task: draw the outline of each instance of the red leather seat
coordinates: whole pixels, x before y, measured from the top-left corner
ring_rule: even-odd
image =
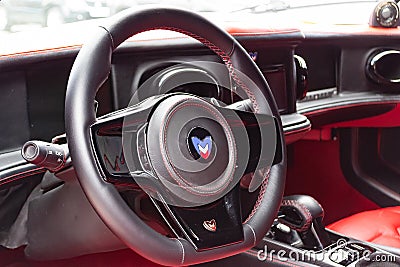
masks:
[[[353,238],[378,244],[393,247],[400,248],[400,205],[399,206],[386,208],[359,213],[343,219],[328,226],[329,229]]]

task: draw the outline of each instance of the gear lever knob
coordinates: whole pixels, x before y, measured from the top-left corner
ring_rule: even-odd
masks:
[[[325,227],[323,223],[324,211],[321,205],[312,197],[304,195],[293,195],[291,196],[284,197],[280,210],[279,222],[288,226],[299,233],[304,244],[307,248],[316,249],[321,249],[329,245],[330,241],[325,229]]]

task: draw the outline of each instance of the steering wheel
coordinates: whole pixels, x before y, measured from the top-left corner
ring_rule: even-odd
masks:
[[[277,107],[270,89],[261,72],[240,44],[228,33],[197,14],[185,10],[166,8],[153,8],[138,10],[127,10],[111,18],[108,23],[95,29],[92,37],[81,49],[74,63],[68,82],[65,107],[65,116],[67,140],[74,167],[81,186],[92,206],[109,229],[130,248],[145,258],[163,265],[187,265],[210,261],[237,254],[253,247],[263,238],[274,220],[282,199],[286,167],[283,131]],[[243,92],[244,102],[250,103],[251,112],[240,110],[239,105],[218,105],[191,94],[173,93],[151,97],[133,106],[96,118],[95,103],[96,92],[110,74],[112,53],[124,41],[134,34],[156,29],[163,29],[182,33],[199,41],[218,55],[225,65],[233,84]],[[165,219],[179,226],[175,236],[165,236],[154,230],[137,215],[122,197],[115,184],[120,179],[119,189],[128,183],[142,186]],[[98,145],[106,138],[122,138],[125,159],[132,162],[126,174],[112,174],[105,166],[102,155],[105,146]],[[241,209],[244,200],[240,189],[243,178],[251,173],[249,195],[256,194],[247,212]],[[177,166],[186,160],[189,166]]]

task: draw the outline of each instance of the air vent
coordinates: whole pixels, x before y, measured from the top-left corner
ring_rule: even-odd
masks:
[[[367,65],[367,73],[369,77],[373,80],[378,83],[389,84],[400,84],[400,50],[394,50],[390,49],[392,50],[387,50],[376,52],[371,55]]]

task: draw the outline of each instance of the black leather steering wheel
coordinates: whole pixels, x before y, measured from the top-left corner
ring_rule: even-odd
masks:
[[[134,251],[146,258],[163,265],[189,265],[214,260],[243,252],[257,244],[264,236],[273,222],[281,202],[284,186],[286,167],[284,137],[278,110],[268,84],[259,69],[239,43],[229,34],[199,15],[188,11],[168,8],[154,8],[139,10],[127,10],[109,19],[109,23],[94,30],[92,38],[83,46],[78,55],[71,71],[66,95],[65,116],[68,144],[74,167],[80,183],[88,199],[100,217],[113,233]],[[262,173],[262,186],[257,190],[258,196],[253,208],[246,218],[240,219],[240,225],[232,229],[241,236],[233,242],[225,241],[202,250],[183,236],[171,238],[159,234],[142,221],[129,207],[116,188],[107,178],[107,171],[101,163],[101,159],[96,148],[96,133],[108,122],[120,122],[123,118],[139,116],[137,110],[153,110],[146,115],[147,127],[162,130],[165,125],[162,120],[167,120],[172,111],[179,115],[178,111],[190,105],[195,106],[200,110],[192,112],[210,112],[216,116],[215,120],[227,129],[222,135],[228,135],[230,125],[226,113],[227,109],[217,107],[199,98],[183,94],[161,96],[146,101],[134,109],[126,109],[98,119],[94,107],[96,92],[110,74],[112,52],[125,40],[135,34],[154,29],[162,29],[180,32],[198,40],[218,55],[226,66],[233,81],[242,88],[251,103],[254,114],[270,114],[276,134],[276,154],[272,166]],[[150,172],[159,177],[172,162],[158,162],[157,148],[153,148],[146,142]],[[244,112],[234,111],[246,123]],[[237,206],[238,193],[232,196]],[[232,188],[224,197],[236,191]],[[219,230],[209,228],[217,235]],[[234,215],[241,218],[240,211]],[[235,130],[230,133],[235,139]],[[228,146],[234,150],[240,148]],[[244,75],[250,79],[243,79]],[[161,146],[168,145],[161,142]],[[161,153],[168,153],[161,149]],[[214,227],[210,222],[208,226]],[[256,142],[266,141],[261,139]]]

